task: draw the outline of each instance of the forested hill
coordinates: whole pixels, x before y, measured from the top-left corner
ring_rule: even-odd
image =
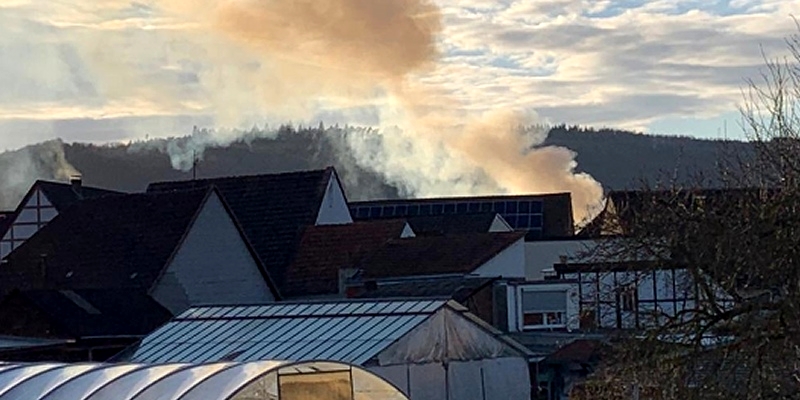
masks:
[[[669,176],[688,182],[697,171],[713,177],[719,156],[730,151],[747,151],[748,145],[744,143],[701,140],[682,137],[652,136],[620,131],[558,126],[551,130],[545,144],[565,146],[577,152],[578,169],[591,174],[607,188],[620,189],[635,187],[643,178],[652,180]],[[259,138],[255,135],[226,147],[209,147],[197,167],[198,177],[205,177],[262,173],[314,168],[336,165],[348,190],[348,195],[352,200],[398,196],[398,190],[383,182],[379,176],[360,168],[333,135],[329,134],[330,130],[310,129],[296,130],[284,127],[275,138]],[[179,142],[185,139],[162,139],[128,145],[63,144],[63,153],[67,161],[80,171],[86,184],[128,191],[142,191],[150,181],[189,179],[192,173],[175,170],[164,150],[173,142]],[[36,168],[38,175],[47,175],[46,161],[53,157],[48,154],[40,155],[41,149],[52,151],[53,142],[13,152],[0,154],[0,178],[8,186],[10,178],[1,172],[4,167],[13,169],[20,152],[37,155],[37,162],[44,165]],[[18,194],[4,186],[5,196],[0,196],[0,207],[15,204],[10,197]],[[13,180],[26,189],[31,183],[14,175]]]

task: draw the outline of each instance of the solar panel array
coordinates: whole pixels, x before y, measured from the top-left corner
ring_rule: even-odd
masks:
[[[499,197],[492,199],[451,199],[433,200],[427,199],[415,201],[409,200],[388,201],[355,203],[351,204],[351,212],[355,219],[370,219],[452,214],[465,214],[483,212],[494,212],[499,214],[516,230],[524,230],[541,233],[543,226],[543,200],[527,198],[503,198]]]
[[[315,303],[298,303],[249,306],[216,306],[191,308],[144,339],[132,357],[132,361],[149,363],[188,362],[279,360],[329,360],[361,365],[412,330],[445,304],[445,300],[416,300],[412,301],[350,301]]]

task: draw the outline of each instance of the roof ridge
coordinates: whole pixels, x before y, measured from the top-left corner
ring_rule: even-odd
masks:
[[[355,201],[350,203],[350,206],[360,206],[383,203],[419,202],[452,201],[476,201],[497,199],[501,200],[550,197],[571,196],[571,192],[553,192],[551,193],[508,194],[480,195],[475,196],[465,195],[433,197],[409,198],[398,198],[394,199],[390,198]]]
[[[148,187],[190,182],[207,183],[213,181],[229,180],[242,179],[242,180],[266,177],[271,177],[308,174],[327,172],[331,167],[327,167],[323,169],[298,170],[273,173],[248,174],[242,175],[230,175],[214,177],[210,177],[195,179],[173,180],[155,181],[148,184]]]

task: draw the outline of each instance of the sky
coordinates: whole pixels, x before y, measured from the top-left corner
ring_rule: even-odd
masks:
[[[442,26],[435,41],[439,57],[435,65],[408,76],[460,103],[464,111],[478,113],[496,110],[525,110],[544,122],[620,128],[660,134],[676,134],[710,138],[722,137],[722,126],[727,123],[729,139],[741,137],[737,110],[747,78],[757,78],[764,62],[762,53],[774,58],[786,54],[784,38],[798,30],[791,14],[800,10],[800,0],[518,0],[438,0]],[[288,120],[333,123],[376,124],[381,117],[370,102],[381,95],[344,103],[313,97],[314,86],[268,80],[253,87],[251,70],[262,68],[265,58],[256,58],[203,27],[192,10],[175,6],[180,0],[0,0],[0,151],[60,136],[65,141],[103,142],[189,134],[193,125],[242,127]],[[309,94],[302,103],[279,101],[282,93],[295,90]],[[202,0],[196,7],[213,7],[215,0]],[[226,0],[232,3],[271,0]]]

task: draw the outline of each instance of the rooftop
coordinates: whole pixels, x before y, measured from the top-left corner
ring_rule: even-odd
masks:
[[[363,271],[364,279],[414,276],[455,273],[466,274],[470,273],[515,243],[523,239],[525,235],[523,232],[499,232],[497,233],[482,233],[393,239],[366,257],[356,266]]]
[[[404,220],[382,220],[378,221],[360,221],[349,224],[337,225],[309,226],[303,233],[296,256],[287,270],[283,296],[300,296],[334,294],[339,291],[339,269],[355,266],[366,256],[393,239],[400,238],[406,225]]]
[[[181,191],[216,186],[249,240],[258,256],[281,291],[285,289],[287,269],[296,252],[303,230],[307,226],[314,225],[329,181],[335,174],[334,168],[330,167],[323,170],[292,172],[273,174],[227,177],[182,181],[152,183],[146,190],[150,193],[159,193]]]
[[[0,293],[15,289],[138,288],[148,290],[155,281],[182,240],[209,192],[204,189],[185,192],[98,197],[81,201],[60,214],[6,258],[7,263],[0,269]]]
[[[410,331],[447,304],[446,300],[425,300],[400,301],[355,301],[282,303],[246,306],[212,306],[191,308],[145,338],[133,354],[132,361],[149,363],[164,362],[250,361],[264,359],[308,360],[321,359],[363,364]]]

